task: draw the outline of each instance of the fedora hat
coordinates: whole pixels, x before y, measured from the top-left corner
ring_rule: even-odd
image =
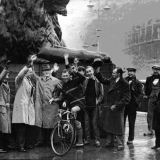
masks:
[[[92,67],[100,67],[104,65],[104,63],[100,58],[96,58],[96,60],[95,58],[92,64]]]
[[[51,70],[50,65],[48,64],[42,64],[41,69],[41,71]]]

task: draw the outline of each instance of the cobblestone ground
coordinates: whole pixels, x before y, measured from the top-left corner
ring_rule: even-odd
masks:
[[[138,113],[137,115],[136,126],[136,131],[135,135],[136,135],[133,145],[129,146],[125,144],[125,150],[123,151],[117,151],[117,147],[108,149],[104,147],[105,141],[105,139],[101,139],[101,146],[100,148],[96,148],[93,143],[89,146],[85,146],[82,148],[72,148],[70,152],[64,156],[63,157],[59,157],[55,155],[51,148],[47,147],[38,147],[34,149],[29,150],[25,153],[21,153],[16,151],[11,151],[6,154],[0,154],[0,159],[38,159],[43,160],[41,159],[48,160],[160,160],[160,150],[153,150],[150,148],[154,145],[155,137],[147,137],[143,136],[143,133],[147,131],[146,114],[142,113]],[[125,142],[126,142],[128,135],[128,124],[126,127]]]

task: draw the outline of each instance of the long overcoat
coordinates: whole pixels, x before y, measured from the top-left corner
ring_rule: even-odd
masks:
[[[10,109],[9,105],[8,108],[6,105],[7,103],[10,104],[10,88],[8,84],[8,82],[5,82],[3,81],[6,76],[7,72],[8,71],[4,69],[0,75],[0,131],[3,133],[11,133],[11,120]]]
[[[52,97],[56,96],[57,90],[58,90],[57,85],[61,81],[56,78],[51,76],[45,77],[41,77],[35,76],[37,77],[36,90],[35,110],[36,115],[35,124],[36,126],[44,128],[53,128],[57,122],[58,118],[58,117],[55,116],[59,113],[58,112],[59,107],[58,103],[52,102],[54,103],[50,104],[49,101]]]
[[[128,82],[126,81],[121,77],[118,81],[118,82],[113,85],[113,79],[105,79],[105,80],[100,77],[97,76],[98,79],[102,84],[109,85],[109,90],[107,96],[106,94],[105,103],[105,107],[103,108],[100,116],[99,125],[107,132],[118,135],[123,135],[124,133],[124,111],[125,107],[130,101],[130,97],[131,97],[130,93],[129,86]],[[113,105],[116,105],[116,109],[115,110],[111,110],[111,106]]]
[[[35,125],[35,110],[34,106],[33,93],[31,97],[31,91],[33,86],[31,82],[27,79],[25,75],[26,75],[29,69],[25,66],[19,73],[15,80],[15,83],[17,91],[15,97],[13,109],[12,122],[13,123],[22,123],[30,125]]]

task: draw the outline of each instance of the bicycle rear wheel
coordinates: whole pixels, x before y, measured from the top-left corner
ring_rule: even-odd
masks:
[[[56,155],[60,155],[60,156],[64,155],[69,151],[72,146],[74,137],[74,130],[72,126],[69,122],[65,121],[61,121],[60,123],[55,126],[51,134],[51,144],[52,148]]]

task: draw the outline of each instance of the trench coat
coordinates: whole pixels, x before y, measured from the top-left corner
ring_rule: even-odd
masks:
[[[15,97],[13,108],[12,123],[22,123],[30,125],[35,125],[35,110],[34,106],[33,93],[31,97],[31,91],[33,86],[31,82],[27,79],[25,75],[26,75],[29,69],[25,66],[19,73],[15,79],[15,84],[17,91]]]
[[[10,105],[10,88],[8,84],[8,82],[5,82],[3,81],[6,76],[7,72],[8,71],[4,69],[0,75],[0,131],[3,133],[11,133],[11,118],[10,107],[7,107],[6,104],[9,103]]]
[[[107,95],[105,99],[105,106],[102,110],[100,117],[99,124],[106,132],[118,135],[123,135],[124,133],[124,111],[125,107],[130,101],[131,96],[128,82],[126,81],[121,77],[118,81],[118,82],[113,85],[113,79],[105,79],[105,81],[97,75],[97,78],[102,84],[109,85],[109,90]],[[111,110],[111,106],[113,105],[116,105],[116,109],[115,110]]]
[[[49,100],[53,97],[55,97],[58,91],[57,84],[60,83],[60,80],[54,77],[50,76],[46,78],[47,77],[41,77],[35,76],[37,77],[36,86],[36,92],[35,109],[36,117],[35,121],[35,125],[39,127],[46,128],[54,128],[54,127],[58,120],[58,117],[55,116],[58,114],[59,104],[55,102],[52,102],[52,104],[49,103]]]

